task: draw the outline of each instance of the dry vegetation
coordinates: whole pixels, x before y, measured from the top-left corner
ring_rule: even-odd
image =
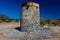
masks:
[[[45,19],[41,18],[40,20],[40,24],[43,26],[46,24],[50,26],[60,26],[60,19],[52,20],[54,19]]]

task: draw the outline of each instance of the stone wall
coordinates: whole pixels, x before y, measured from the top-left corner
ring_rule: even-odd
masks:
[[[21,30],[27,32],[34,31],[38,29],[40,29],[40,18],[39,14],[40,16],[39,11],[39,6],[32,6],[34,5],[30,6],[32,5],[29,6],[25,5],[27,6],[23,6],[22,9],[22,21],[21,26]]]

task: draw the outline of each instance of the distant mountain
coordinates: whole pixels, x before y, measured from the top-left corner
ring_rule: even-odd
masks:
[[[10,18],[7,16],[3,14],[0,14],[0,23],[4,22],[8,22],[12,21],[11,18]]]
[[[17,22],[21,20],[19,19],[13,19],[3,14],[0,14],[0,23],[3,22],[9,22],[13,21]]]
[[[4,20],[10,19],[12,19],[7,16],[3,14],[0,14],[0,19],[6,19]]]

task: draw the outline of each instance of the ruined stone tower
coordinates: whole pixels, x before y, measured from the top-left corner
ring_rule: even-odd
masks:
[[[39,8],[39,4],[34,2],[26,2],[28,3],[24,3],[22,6],[22,20],[21,27],[21,31],[28,32],[32,32],[36,30],[39,30],[40,28],[40,18],[39,14],[40,16]]]

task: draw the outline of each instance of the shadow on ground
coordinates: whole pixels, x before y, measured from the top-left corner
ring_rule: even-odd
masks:
[[[19,31],[21,31],[21,27],[16,27],[15,29]]]

